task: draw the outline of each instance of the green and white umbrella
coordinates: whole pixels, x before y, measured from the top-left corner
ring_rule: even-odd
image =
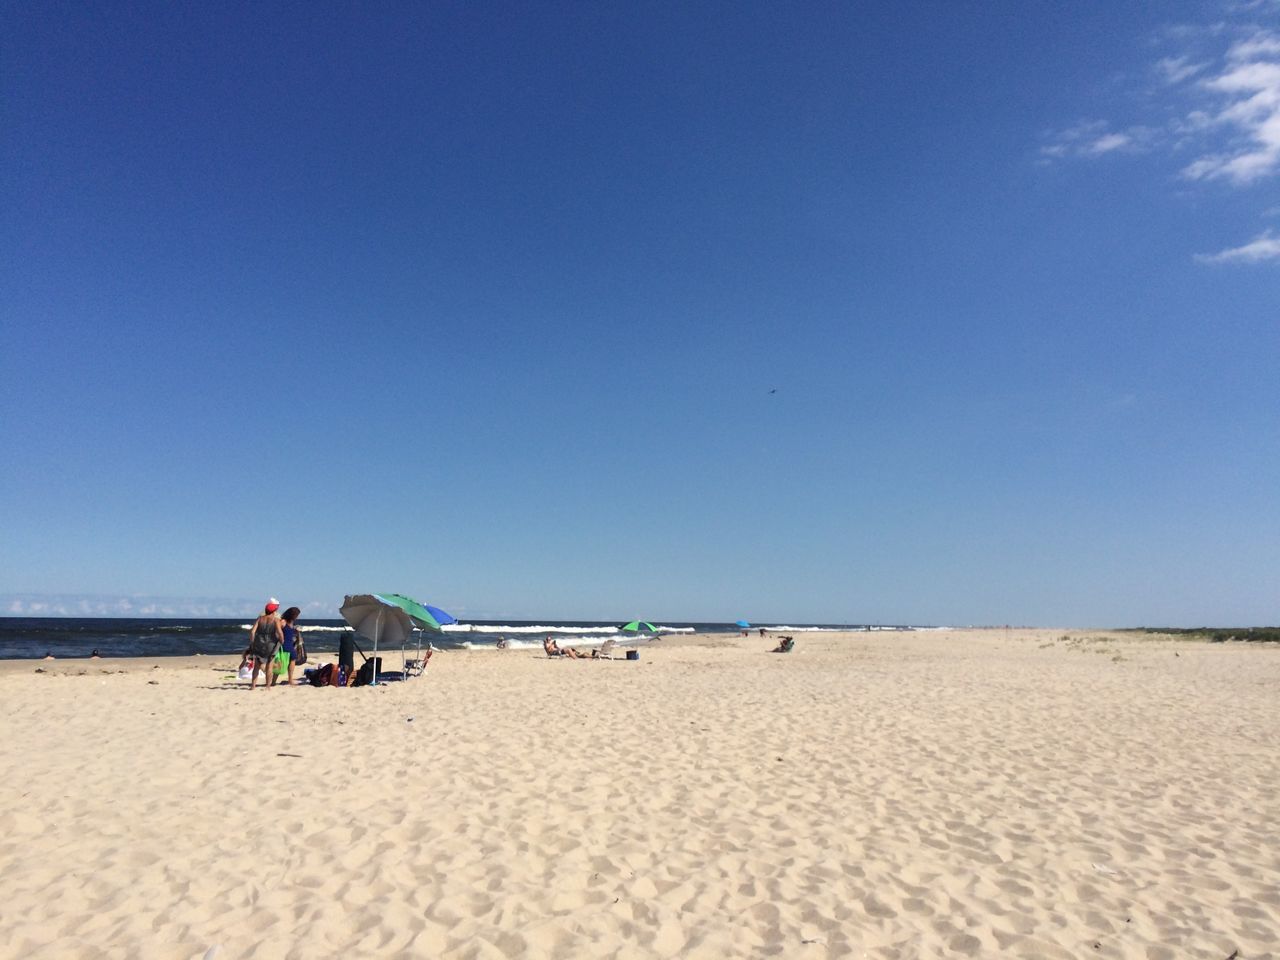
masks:
[[[632,621],[619,628],[622,632],[637,635],[646,632],[654,634],[658,634],[658,628],[650,622],[640,621]]]
[[[414,630],[429,630],[440,632],[441,626],[426,608],[413,599],[397,594],[396,593],[347,595],[339,612],[356,632],[372,640],[375,659],[380,644],[398,643],[403,647]]]

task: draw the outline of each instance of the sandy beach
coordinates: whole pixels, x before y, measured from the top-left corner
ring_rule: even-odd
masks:
[[[1085,631],[1011,630],[799,635],[793,654],[771,655],[761,637],[696,637],[647,645],[638,661],[553,661],[532,650],[439,653],[421,680],[350,690],[298,688],[251,692],[231,676],[236,658],[10,662],[0,665],[0,864],[0,955],[6,958],[615,957],[984,957],[1254,960],[1280,954],[1280,648],[1267,644],[1211,644]]]

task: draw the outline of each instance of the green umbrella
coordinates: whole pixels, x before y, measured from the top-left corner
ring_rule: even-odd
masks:
[[[642,621],[632,621],[618,628],[623,632],[636,634],[642,632],[658,633],[658,628],[651,623]]]
[[[418,628],[441,632],[441,625],[427,607],[408,597],[397,594],[384,593],[374,595],[385,602],[395,605],[405,611]]]

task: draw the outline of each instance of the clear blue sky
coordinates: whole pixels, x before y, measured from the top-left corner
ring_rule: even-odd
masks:
[[[1275,3],[906,3],[832,4],[12,4],[0,14],[0,323],[0,540],[0,611],[247,612],[269,594],[334,617],[344,592],[396,589],[468,616],[1091,625],[1276,623],[1280,521],[1280,7]]]

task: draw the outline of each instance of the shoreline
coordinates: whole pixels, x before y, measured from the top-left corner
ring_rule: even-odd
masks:
[[[1257,649],[1280,649],[1280,641],[1236,637],[1214,640],[1193,632],[1167,633],[1134,628],[1106,629],[1045,627],[1029,628],[982,627],[976,628],[915,628],[907,630],[777,630],[760,637],[754,628],[748,637],[731,632],[671,634],[639,643],[619,642],[622,649],[656,650],[689,647],[751,647],[753,643],[771,643],[784,634],[795,638],[798,643],[831,641],[848,642],[877,638],[964,635],[969,638],[988,636],[1014,641],[1056,641],[1068,636],[1071,642],[1101,641],[1140,644],[1187,644],[1221,648],[1244,646]],[[47,673],[63,674],[72,669],[83,671],[105,665],[129,671],[154,668],[190,669],[203,666],[220,668],[229,661],[230,669],[239,664],[240,652],[134,656],[0,658],[0,674],[44,668]],[[436,653],[444,655],[474,655],[540,653],[540,645],[533,640],[520,637],[522,645],[503,652],[487,644],[473,647],[436,647]],[[326,639],[307,647],[317,664],[337,657]],[[598,647],[605,638],[590,638],[569,644],[585,648]],[[400,657],[400,646],[379,650],[389,662]]]

